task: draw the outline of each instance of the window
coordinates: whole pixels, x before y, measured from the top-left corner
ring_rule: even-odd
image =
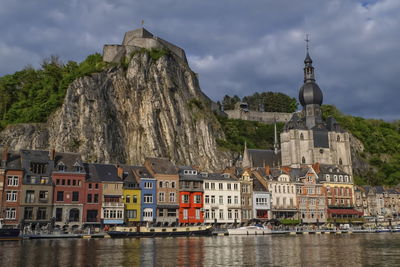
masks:
[[[182,203],[189,203],[189,195],[185,194],[183,195],[182,196]]]
[[[159,181],[159,188],[162,188],[163,186],[163,181]]]
[[[214,204],[215,202],[215,197],[213,194],[211,197],[211,203]]]
[[[195,212],[195,216],[196,220],[199,220],[201,216],[201,212],[200,209],[196,209]]]
[[[219,204],[223,204],[223,196],[219,196]]]
[[[77,185],[77,181],[75,180],[76,179],[72,180],[72,185],[75,186]]]
[[[71,185],[71,180],[69,179],[68,178],[67,183],[68,186]]]
[[[137,195],[133,195],[133,203],[137,203]]]
[[[45,163],[37,163],[31,162],[30,165],[30,171],[33,173],[38,174],[42,174],[46,173],[47,168],[47,164]]]
[[[24,210],[24,219],[27,220],[32,220],[33,218],[33,208],[31,207],[26,207]]]
[[[167,188],[169,187],[169,182],[167,181],[165,182],[164,183],[164,187]]]
[[[234,190],[236,190],[237,192],[238,188],[238,184],[234,184]]]
[[[148,218],[152,218],[153,216],[153,210],[151,208],[147,208],[145,209],[144,209],[143,213],[143,217]]]
[[[232,219],[232,210],[228,209],[228,219]]]
[[[60,181],[61,183],[60,179],[56,179],[56,185],[60,185]]]
[[[234,196],[234,204],[239,204],[238,197],[239,196]]]
[[[305,164],[306,162],[304,155],[302,158],[302,164]]]
[[[39,207],[37,211],[37,220],[46,220],[46,208]]]
[[[219,219],[223,219],[224,218],[223,213],[223,209],[220,209],[219,212]]]
[[[175,182],[171,182],[171,188],[175,188]]]
[[[47,203],[48,201],[48,191],[39,191],[39,202]]]
[[[87,197],[87,202],[90,203],[92,202],[92,194],[88,194]]]
[[[219,190],[223,190],[223,183],[219,183]]]
[[[232,204],[232,196],[228,196],[227,198],[227,202],[228,204]]]
[[[9,202],[16,202],[17,200],[17,191],[7,191],[6,196],[6,201]]]
[[[153,187],[152,183],[150,182],[145,182],[144,184],[144,188],[147,189],[152,189]]]
[[[62,191],[58,191],[57,194],[57,201],[63,201],[64,196],[64,192]]]
[[[209,189],[209,183],[207,181],[205,184],[204,182],[205,189]]]
[[[231,184],[229,182],[227,185],[227,190],[231,190]]]
[[[209,204],[210,199],[209,201],[209,195],[205,195],[205,203],[208,204]]]
[[[302,132],[300,135],[300,140],[304,140],[304,136]]]
[[[201,195],[195,195],[194,198],[194,203],[199,204],[201,203]]]
[[[25,203],[33,203],[34,201],[34,191],[32,190],[27,190],[26,193],[25,199]]]
[[[176,209],[168,209],[167,214],[168,217],[176,217]]]
[[[214,219],[215,219],[215,211],[213,208],[211,211],[211,218]]]
[[[72,222],[79,222],[80,214],[79,210],[77,209],[71,209],[69,212],[69,221]]]
[[[215,188],[215,183],[211,183],[211,189],[214,190]]]
[[[171,192],[169,196],[169,201],[171,202],[175,202],[176,201],[175,197],[175,193],[173,192]]]
[[[18,182],[19,182],[18,176],[8,176],[7,179],[7,185],[10,186],[18,186]]]
[[[99,188],[99,184],[96,183],[95,185],[95,189],[98,189]]]
[[[62,220],[62,208],[56,208],[55,217],[55,221],[57,222],[61,222]]]
[[[159,192],[158,201],[161,202],[165,202],[165,193],[163,192]]]
[[[6,212],[5,219],[8,219],[12,220],[16,218],[16,208],[6,208]]]
[[[186,220],[188,219],[188,209],[184,209],[183,212],[183,219]]]
[[[144,197],[144,203],[153,203],[153,196],[150,194],[145,194]]]
[[[94,194],[94,201],[92,202],[97,203],[99,202],[99,196],[98,198],[99,195],[98,194]]]
[[[127,218],[129,219],[133,219],[137,218],[137,210],[127,210],[126,213]]]
[[[125,198],[125,203],[130,203],[130,195],[126,195]]]
[[[209,219],[210,216],[209,211],[207,208],[205,211],[205,219]]]
[[[239,218],[239,214],[238,210],[236,210],[234,211],[235,215],[235,219],[238,219]]]
[[[62,185],[65,185],[65,179],[62,179]]]
[[[73,192],[72,193],[72,201],[79,201],[79,192],[75,191]]]

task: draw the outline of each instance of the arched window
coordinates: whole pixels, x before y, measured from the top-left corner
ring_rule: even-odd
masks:
[[[337,140],[339,143],[340,139],[340,135],[337,135]]]
[[[304,140],[304,136],[302,132],[300,135],[300,140]]]
[[[306,160],[305,162],[305,157],[303,155],[302,159],[302,163],[305,164]]]
[[[339,165],[343,165],[342,159],[340,157],[339,161]]]
[[[69,213],[69,221],[72,222],[79,222],[79,210],[77,209],[71,209]]]

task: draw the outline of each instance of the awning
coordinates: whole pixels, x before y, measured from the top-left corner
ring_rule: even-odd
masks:
[[[345,215],[354,215],[363,216],[363,212],[358,211],[354,209],[328,209],[328,213],[332,214]]]

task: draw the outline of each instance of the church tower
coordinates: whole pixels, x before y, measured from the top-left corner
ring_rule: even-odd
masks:
[[[281,135],[281,161],[283,166],[288,166],[298,168],[303,165],[311,165],[317,163],[328,165],[337,166],[348,174],[352,175],[352,168],[350,146],[349,134],[341,128],[339,124],[332,118],[328,118],[325,122],[322,117],[321,107],[323,100],[323,94],[315,79],[315,71],[308,47],[308,37],[307,39],[307,47],[306,56],[304,62],[304,81],[299,92],[299,100],[303,108],[302,111],[294,113],[290,121],[287,122]]]

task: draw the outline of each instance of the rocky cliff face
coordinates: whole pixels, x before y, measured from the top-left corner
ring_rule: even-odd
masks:
[[[149,54],[144,52],[133,55],[127,67],[112,67],[102,72],[75,80],[68,88],[63,106],[44,124],[24,124],[10,126],[0,133],[0,142],[16,150],[23,148],[38,149],[47,149],[54,148],[59,151],[80,152],[85,160],[93,162],[109,162],[135,164],[142,164],[146,157],[170,157],[176,164],[196,165],[206,169],[213,170],[225,167],[231,157],[230,153],[222,152],[217,149],[216,138],[224,138],[223,132],[209,107],[211,102],[200,90],[196,76],[185,62],[175,55],[165,55],[158,59],[152,59]]]

